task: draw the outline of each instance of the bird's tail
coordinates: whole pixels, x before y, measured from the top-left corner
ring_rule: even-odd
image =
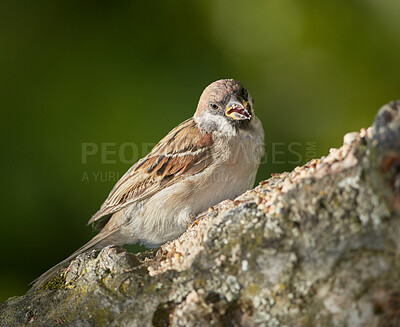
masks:
[[[117,238],[118,230],[112,232],[108,232],[104,233],[104,229],[103,231],[96,235],[88,242],[64,260],[59,263],[48,270],[32,282],[32,286],[29,292],[32,292],[38,289],[43,285],[49,282],[58,271],[79,255],[89,250],[100,249],[108,245],[114,244],[115,245],[120,245],[115,242]]]

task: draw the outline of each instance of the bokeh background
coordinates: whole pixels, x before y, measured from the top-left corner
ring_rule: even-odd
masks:
[[[314,157],[326,155],[331,147],[340,147],[344,134],[370,125],[378,108],[389,101],[400,98],[400,0],[278,0],[240,1],[236,0],[150,1],[8,1],[0,2],[0,64],[1,156],[0,301],[25,292],[30,281],[77,249],[93,235],[92,229],[84,224],[99,207],[119,177],[173,127],[193,114],[199,96],[204,87],[216,79],[232,77],[242,81],[254,97],[257,112],[264,125],[266,136],[266,154],[258,176],[258,182],[273,173],[290,170]]]

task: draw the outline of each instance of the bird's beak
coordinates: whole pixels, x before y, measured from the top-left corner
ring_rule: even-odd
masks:
[[[247,102],[243,99],[241,99],[241,101],[235,97],[233,97],[229,102],[226,108],[226,110],[225,115],[235,120],[242,120],[251,119],[251,116],[247,109]]]

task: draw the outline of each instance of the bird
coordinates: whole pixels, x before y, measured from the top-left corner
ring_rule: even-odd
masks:
[[[102,248],[109,245],[119,245],[141,243],[150,248],[154,248],[180,236],[195,219],[197,215],[223,200],[235,198],[247,190],[253,187],[260,161],[264,153],[264,132],[262,124],[254,112],[254,101],[250,94],[239,81],[232,79],[220,79],[208,85],[201,94],[194,116],[184,121],[172,130],[144,157],[135,163],[115,185],[98,211],[90,218],[88,225],[97,222],[98,234],[67,258],[47,271],[34,281],[31,290],[39,289],[53,278],[56,273],[79,255],[90,250]]]

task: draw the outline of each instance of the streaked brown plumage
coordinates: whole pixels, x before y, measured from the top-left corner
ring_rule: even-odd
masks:
[[[104,219],[99,222],[100,232],[86,244],[60,263],[47,271],[34,282],[33,291],[50,280],[55,273],[78,255],[92,249],[98,249],[111,244],[118,245],[140,242],[151,247],[156,247],[182,234],[194,217],[211,206],[227,198],[234,198],[253,186],[260,160],[264,152],[263,144],[264,135],[261,123],[254,113],[252,98],[240,82],[231,79],[215,81],[202,92],[194,117],[183,122],[166,135],[152,150],[149,154],[133,165],[114,187],[98,212],[89,220],[89,224]]]
[[[144,200],[160,190],[167,187],[183,178],[189,174],[195,174],[203,170],[212,162],[212,158],[209,147],[213,144],[211,133],[200,133],[192,117],[179,125],[164,137],[152,150],[147,156],[141,159],[129,169],[125,175],[118,181],[103,204],[98,212],[93,215],[88,224],[92,223],[104,216],[115,212],[125,207],[131,203]],[[195,153],[195,155],[187,156],[178,156],[186,152]],[[180,135],[184,135],[184,138],[179,138]]]

